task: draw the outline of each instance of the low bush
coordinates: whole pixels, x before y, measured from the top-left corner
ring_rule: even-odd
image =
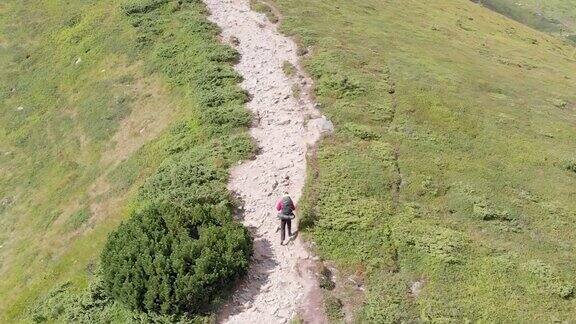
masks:
[[[89,208],[82,208],[71,215],[67,221],[67,227],[68,229],[73,230],[77,229],[85,223],[91,216],[91,212]]]
[[[122,9],[125,14],[130,15],[145,13],[155,9],[160,6],[168,2],[168,0],[148,0],[144,1],[140,0],[134,0],[125,3],[122,5]]]
[[[133,314],[118,305],[106,295],[101,280],[97,277],[85,291],[79,292],[74,291],[72,284],[67,282],[54,289],[41,299],[37,301],[34,307],[27,314],[30,321],[35,323],[54,322],[81,323],[108,323],[114,321],[126,322],[132,318]]]
[[[102,254],[103,278],[106,290],[114,298],[134,310],[161,314],[192,315],[209,310],[215,300],[233,284],[234,280],[246,272],[252,244],[246,229],[234,222],[229,208],[208,207],[198,204],[190,208],[184,208],[162,203],[154,203],[134,212],[131,218],[125,222],[110,236]]]
[[[555,270],[548,264],[540,260],[530,260],[525,266],[527,271],[536,279],[538,288],[548,293],[564,299],[570,299],[574,297],[575,289],[573,284],[564,280],[557,275]]]
[[[235,102],[241,104],[247,102],[249,97],[247,93],[243,91],[239,90],[229,89],[220,89],[216,88],[209,92],[208,91],[200,93],[199,98],[200,104],[204,107],[210,108],[220,106],[230,102]]]
[[[566,170],[571,172],[576,173],[576,161],[567,161],[569,162],[565,162],[564,167]]]
[[[371,140],[379,138],[379,135],[371,130],[368,126],[356,124],[350,122],[343,125],[343,129],[348,133],[360,139],[365,140]]]
[[[230,125],[234,127],[241,126],[249,126],[253,117],[251,115],[243,106],[231,104],[233,105],[228,105],[217,107],[213,109],[203,111],[201,117],[200,117],[202,121],[208,124],[224,126],[226,125]]]
[[[200,162],[198,157],[193,154],[187,154],[177,159],[173,159],[165,162],[153,176],[145,183],[140,192],[139,196],[141,200],[158,201],[184,206],[205,205],[209,204],[218,205],[226,201],[227,197],[227,191],[225,185],[225,181],[227,174],[224,170],[213,167]]]
[[[269,21],[273,23],[278,23],[279,19],[274,13],[272,9],[268,4],[261,1],[255,0],[251,0],[250,2],[251,8],[252,10],[265,14]]]
[[[462,263],[469,245],[469,238],[463,233],[447,228],[432,225],[422,226],[417,226],[413,224],[404,228],[397,228],[398,233],[394,234],[397,241],[400,246],[404,254],[413,253],[430,258],[441,263],[450,264],[457,264]]]
[[[327,296],[325,299],[325,307],[326,313],[329,319],[333,320],[331,321],[336,321],[342,319],[344,315],[343,312],[343,304],[341,300],[335,297],[331,296]]]
[[[292,63],[288,61],[284,61],[282,67],[282,69],[285,75],[289,77],[291,77],[295,75],[297,71],[296,68]]]
[[[196,316],[192,318],[184,318],[173,315],[164,315],[140,313],[132,312],[110,298],[106,292],[100,275],[96,275],[92,280],[88,288],[81,291],[76,291],[73,285],[69,282],[64,283],[51,291],[45,296],[36,302],[34,306],[27,311],[26,322],[43,323],[135,323],[190,323],[211,323],[213,320],[208,316]]]
[[[400,273],[396,273],[384,272],[381,270],[371,277],[369,284],[370,289],[365,292],[367,297],[362,308],[358,314],[357,322],[362,323],[415,323],[419,322],[418,315],[414,314],[416,304],[412,299],[404,298],[399,298],[399,296],[406,296],[410,288],[407,276]]]
[[[234,71],[232,67],[225,65],[208,63],[200,67],[194,68],[195,72],[193,80],[194,84],[201,89],[208,91],[216,87],[229,86],[236,83],[241,81],[241,77]]]
[[[510,212],[503,210],[498,210],[493,207],[487,202],[483,200],[479,200],[473,204],[473,211],[474,215],[479,219],[487,221],[494,220],[506,221],[510,221],[514,219]]]
[[[339,99],[346,97],[355,97],[363,93],[366,90],[356,81],[347,76],[339,75],[334,75],[332,76],[325,76],[320,79],[320,83],[316,90],[317,94],[327,96],[332,96]]]
[[[328,267],[324,266],[323,266],[320,274],[319,281],[319,286],[324,289],[329,290],[333,290],[336,286],[334,281],[332,279],[332,273]]]

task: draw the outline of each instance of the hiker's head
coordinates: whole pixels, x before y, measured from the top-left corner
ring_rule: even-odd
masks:
[[[284,190],[283,192],[283,196],[289,196],[289,194],[287,190]]]

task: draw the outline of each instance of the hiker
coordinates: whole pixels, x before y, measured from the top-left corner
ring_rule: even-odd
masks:
[[[295,218],[294,211],[296,208],[293,202],[288,193],[289,192],[284,192],[283,197],[278,200],[276,204],[276,210],[280,212],[277,217],[282,221],[279,228],[281,232],[281,245],[283,245],[285,238],[285,234],[286,226],[290,238],[293,235],[291,229],[291,221]]]

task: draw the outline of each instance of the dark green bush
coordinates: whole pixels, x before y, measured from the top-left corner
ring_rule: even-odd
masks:
[[[227,65],[208,63],[200,67],[194,67],[194,84],[201,89],[208,91],[217,87],[227,86],[232,86],[241,81],[241,77],[233,69],[233,68]]]
[[[234,48],[216,43],[206,43],[200,50],[206,53],[206,58],[211,61],[221,63],[231,63],[235,62],[239,59],[240,55]],[[229,65],[220,65],[223,67],[229,67]]]
[[[274,13],[271,7],[267,4],[263,2],[255,0],[251,0],[250,2],[251,8],[252,10],[265,14],[270,22],[275,23],[276,23],[280,20],[279,19]]]
[[[132,309],[151,313],[181,315],[192,315],[209,310],[215,300],[230,287],[234,280],[246,272],[252,244],[246,229],[232,220],[230,209],[222,205],[209,208],[201,205],[194,205],[190,208],[181,208],[171,204],[155,203],[147,206],[133,213],[132,217],[111,234],[102,254],[103,279],[108,294]],[[203,178],[207,181],[214,176],[207,172]]]
[[[247,126],[251,123],[252,117],[248,111],[242,106],[238,105],[225,105],[227,106],[222,106],[211,109],[204,110],[202,113],[201,118],[202,121],[208,124],[219,125],[230,125],[234,127],[243,126]]]
[[[189,206],[210,204],[215,205],[226,202],[228,196],[224,180],[228,178],[225,170],[206,165],[206,164],[196,160],[200,158],[192,154],[187,154],[179,158],[171,160],[163,164],[160,168],[146,183],[141,189],[140,196],[141,200],[157,201],[157,200],[182,206]]]
[[[231,88],[216,88],[210,92],[206,91],[199,94],[199,100],[200,104],[204,107],[217,107],[229,102],[233,102],[242,104],[248,101],[248,94],[244,91],[235,88],[229,87]]]
[[[343,130],[352,135],[363,140],[371,140],[378,139],[379,137],[380,136],[373,131],[367,126],[357,124],[350,122],[343,125]]]
[[[487,202],[483,200],[479,200],[473,204],[473,213],[476,218],[486,221],[496,220],[505,221],[510,221],[514,219],[513,215],[509,211],[503,210],[497,210]]]
[[[332,279],[332,272],[325,266],[323,266],[320,274],[319,281],[319,286],[324,289],[328,290],[332,290],[336,287],[335,283]]]
[[[122,5],[123,12],[127,15],[139,14],[144,13],[151,11],[168,2],[168,0],[133,0],[127,2]]]
[[[326,76],[320,79],[320,83],[316,90],[317,94],[322,95],[331,96],[340,99],[346,97],[353,97],[357,96],[361,94],[365,91],[363,87],[356,81],[352,79],[347,76],[337,75],[331,76]]]
[[[99,277],[95,277],[88,288],[81,292],[74,291],[72,284],[68,282],[61,285],[36,302],[34,306],[27,313],[29,320],[36,323],[51,322],[82,323],[109,323],[114,321],[119,322],[128,322],[133,315],[128,311],[119,306],[105,294],[102,282]]]
[[[185,318],[173,315],[169,315],[149,314],[130,311],[109,297],[106,292],[100,275],[96,275],[91,280],[89,287],[78,292],[71,283],[67,282],[50,291],[47,295],[36,301],[33,307],[27,311],[27,315],[26,322],[43,323],[47,322],[54,323],[154,323],[160,324],[165,323],[212,323],[210,316],[198,316]]]

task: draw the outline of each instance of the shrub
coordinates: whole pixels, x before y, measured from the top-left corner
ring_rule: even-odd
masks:
[[[135,314],[132,314],[115,303],[106,296],[102,283],[99,277],[95,277],[88,288],[80,292],[76,292],[70,282],[67,282],[50,291],[47,295],[35,302],[34,306],[28,310],[27,315],[28,319],[32,322],[38,323],[49,322],[84,323],[109,323],[114,321],[123,322],[127,322]]]
[[[248,111],[242,106],[235,104],[230,105],[225,105],[217,107],[210,109],[203,110],[200,117],[201,121],[207,124],[224,126],[229,125],[233,127],[244,126],[246,127],[250,125],[252,117]]]
[[[284,61],[282,67],[282,69],[285,75],[289,77],[291,77],[295,75],[297,71],[296,72],[296,67],[290,62],[288,61]]]
[[[151,11],[168,2],[168,0],[132,0],[122,5],[122,9],[125,14],[128,15],[140,14],[145,13]]]
[[[159,201],[182,206],[187,206],[204,205],[208,204],[215,205],[226,202],[227,196],[227,191],[225,187],[225,180],[227,177],[225,170],[219,169],[196,160],[200,158],[192,154],[186,154],[178,159],[173,159],[163,164],[155,174],[145,183],[140,192],[140,197],[142,200],[155,201]]]
[[[552,293],[564,299],[569,299],[573,298],[575,290],[574,286],[570,283],[564,282],[558,282],[556,283],[552,283],[549,288]]]
[[[69,230],[73,230],[77,229],[85,223],[91,216],[91,212],[89,208],[85,207],[75,212],[75,213],[71,215],[67,221],[67,226]]]
[[[341,300],[335,297],[331,296],[327,296],[325,299],[325,308],[327,316],[333,321],[335,321],[343,318],[344,314],[343,313],[343,304]]]
[[[576,173],[576,161],[568,161],[564,163],[564,166],[565,170],[570,171]]]
[[[531,260],[526,265],[527,270],[537,279],[538,286],[545,291],[564,299],[570,299],[574,296],[575,288],[571,283],[563,280],[557,275],[552,267],[546,263],[540,260]]]
[[[209,61],[221,63],[233,63],[238,61],[240,57],[239,53],[236,50],[229,46],[225,46],[217,43],[208,43],[203,46],[205,47],[198,49],[205,53],[206,57]],[[229,67],[229,65],[220,65],[223,67]]]
[[[244,158],[252,151],[253,146],[249,136],[241,130],[250,123],[251,116],[241,105],[248,100],[248,94],[236,85],[242,79],[229,63],[238,59],[238,53],[230,47],[216,44],[218,29],[205,19],[204,7],[199,0],[179,0],[177,5],[167,0],[129,0],[122,7],[137,32],[140,49],[150,58],[149,71],[161,73],[170,85],[192,98],[194,119],[188,122],[176,122],[164,138],[161,147],[168,155],[157,170],[140,189],[131,217],[110,235],[102,254],[102,276],[106,293],[116,301],[148,316],[166,315],[176,318],[208,313],[236,279],[247,271],[252,245],[247,230],[233,220],[231,200],[226,185],[228,177],[227,169],[232,163]]]
[[[249,97],[246,92],[234,88],[224,89],[218,88],[214,88],[212,92],[207,92],[207,91],[199,93],[198,97],[200,104],[204,107],[216,107],[222,105],[226,103],[233,102],[242,104],[247,102]]]
[[[332,96],[339,99],[346,97],[354,97],[364,92],[364,88],[356,81],[352,79],[347,76],[337,75],[329,77],[323,77],[320,81],[319,87],[316,90],[318,95],[323,95]]]
[[[132,309],[151,313],[181,315],[193,315],[209,310],[215,301],[230,287],[234,280],[246,272],[252,244],[246,229],[233,222],[230,210],[226,208],[206,208],[200,205],[195,205],[190,208],[181,208],[170,204],[154,203],[134,212],[131,218],[110,235],[102,254],[103,281],[108,294]]]
[[[424,321],[418,318],[415,311],[415,306],[419,303],[414,301],[407,292],[409,289],[409,278],[401,274],[385,272],[382,270],[373,275],[370,283],[371,289],[366,289],[366,299],[358,313],[358,318],[357,322],[362,323],[417,323]]]
[[[557,99],[552,99],[552,104],[556,107],[562,109],[566,108],[568,106],[568,102],[565,101],[561,99],[555,98]]]
[[[332,279],[332,272],[325,266],[323,266],[320,274],[319,281],[319,286],[324,289],[328,290],[332,290],[336,287],[335,283]]]
[[[435,260],[448,264],[456,264],[461,263],[466,255],[468,247],[469,239],[464,233],[447,228],[436,226],[416,226],[412,225],[405,228],[397,228],[394,237],[402,248],[416,249]]]
[[[196,316],[192,318],[184,318],[172,315],[162,315],[133,312],[127,309],[109,297],[106,292],[100,275],[96,275],[91,281],[88,287],[78,292],[71,283],[67,282],[50,291],[47,295],[36,301],[32,307],[27,311],[26,318],[26,322],[43,323],[47,322],[62,323],[167,323],[211,323],[209,316]]]
[[[514,219],[510,212],[506,211],[497,210],[494,208],[487,202],[483,200],[478,200],[480,201],[475,202],[473,206],[473,212],[476,217],[482,220],[487,221],[495,220],[506,221],[510,221]]]
[[[198,67],[194,67],[194,76],[193,80],[195,85],[199,88],[206,91],[211,91],[217,87],[222,87],[226,85],[230,86],[242,80],[239,74],[234,71],[232,67],[225,65],[211,63],[207,63]]]
[[[276,23],[280,20],[279,19],[274,13],[271,7],[267,4],[263,2],[256,0],[251,0],[250,2],[251,8],[252,10],[265,14],[268,19],[271,23]]]
[[[344,124],[343,129],[348,133],[354,136],[363,140],[371,140],[378,139],[379,135],[372,131],[368,126],[356,124],[351,122]]]

